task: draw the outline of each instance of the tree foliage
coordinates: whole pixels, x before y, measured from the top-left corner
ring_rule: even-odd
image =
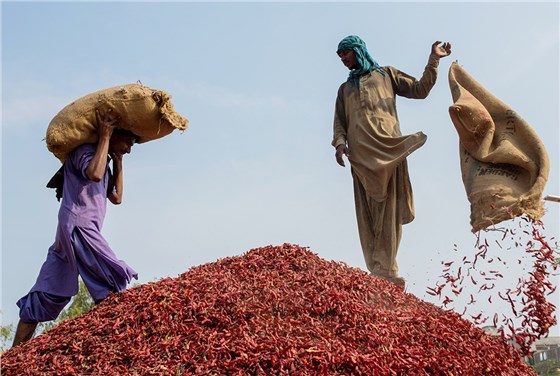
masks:
[[[14,332],[14,328],[13,324],[11,324],[4,326],[0,326],[0,353],[4,351],[11,346],[11,344],[13,340]]]
[[[558,375],[560,370],[560,361],[551,359],[546,361],[537,363],[536,365],[532,366],[534,370],[539,374],[537,375],[547,376],[551,376]]]

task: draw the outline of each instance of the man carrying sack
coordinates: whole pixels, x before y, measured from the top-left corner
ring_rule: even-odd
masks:
[[[339,43],[337,53],[343,63],[350,71],[348,80],[340,86],[336,100],[332,146],[336,148],[336,160],[341,166],[345,166],[343,155],[348,157],[353,178],[356,212],[360,240],[367,268],[372,275],[391,281],[404,289],[405,281],[399,274],[396,256],[402,233],[402,225],[411,222],[414,218],[413,196],[409,178],[406,157],[425,143],[427,137],[421,132],[402,136],[396,109],[396,96],[418,99],[425,99],[436,82],[439,59],[451,54],[451,44],[438,42],[433,43],[428,62],[420,81],[390,66],[382,67],[368,54],[365,42],[357,36],[348,36]]]
[[[124,154],[130,153],[132,146],[138,141],[138,136],[128,130],[117,128],[120,119],[109,109],[102,115],[97,111],[97,124],[98,142],[94,144],[84,144],[74,149],[65,160],[63,167],[64,174],[61,205],[58,216],[58,226],[54,244],[49,248],[46,260],[42,266],[35,284],[28,293],[17,302],[20,312],[20,318],[14,338],[13,346],[31,339],[39,322],[54,320],[78,291],[78,274],[82,278],[95,303],[99,303],[111,293],[123,291],[132,278],[137,278],[137,273],[123,261],[119,260],[102,235],[101,231],[106,211],[107,199],[116,206],[122,202],[123,190],[123,180],[122,159]],[[111,159],[113,168],[111,176],[109,165]]]

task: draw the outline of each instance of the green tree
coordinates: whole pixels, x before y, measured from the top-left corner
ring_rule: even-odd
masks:
[[[0,326],[0,353],[1,353],[11,346],[13,339],[14,332],[14,328],[13,324],[11,324],[4,326]]]
[[[70,303],[60,314],[55,320],[39,324],[36,331],[36,335],[47,331],[58,325],[58,324],[67,319],[74,318],[87,312],[94,306],[94,302],[85,285],[80,278],[79,285],[79,291],[72,299]],[[5,326],[0,326],[0,353],[10,348],[12,343],[15,332],[14,324],[10,324]]]
[[[559,374],[560,366],[560,361],[554,360],[548,360],[546,361],[537,363],[536,365],[532,366],[535,371],[536,371],[538,375],[547,376],[554,376]]]

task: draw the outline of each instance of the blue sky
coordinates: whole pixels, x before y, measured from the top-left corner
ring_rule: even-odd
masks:
[[[417,220],[405,227],[398,260],[409,291],[424,300],[439,303],[424,291],[441,275],[441,261],[474,254],[475,236],[470,232],[469,207],[460,174],[457,135],[447,111],[452,102],[446,75],[455,59],[477,80],[526,120],[542,139],[551,159],[550,177],[544,194],[559,194],[559,3],[495,3],[265,2],[180,2],[158,3],[136,2],[2,2],[2,312],[4,325],[17,321],[16,301],[29,290],[54,239],[58,205],[53,191],[44,187],[60,164],[43,142],[48,123],[63,106],[88,93],[108,87],[140,81],[145,85],[171,93],[176,110],[189,119],[189,129],[133,148],[132,154],[124,158],[125,188],[123,205],[109,208],[103,233],[117,254],[140,273],[140,284],[185,272],[189,267],[240,254],[254,247],[287,242],[307,246],[321,257],[365,269],[356,227],[350,169],[337,166],[331,142],[335,95],[348,72],[335,54],[337,44],[345,35],[360,35],[381,65],[389,65],[420,78],[434,40],[452,42],[453,54],[441,61],[436,85],[426,100],[397,99],[402,133],[425,132],[429,141],[408,159],[415,199]],[[559,204],[547,202],[544,222],[548,238],[559,237]],[[500,254],[513,261],[520,258],[520,251]],[[482,304],[476,308],[490,312],[500,307]],[[505,277],[516,281],[520,271],[510,271]],[[451,251],[456,243],[462,254]]]

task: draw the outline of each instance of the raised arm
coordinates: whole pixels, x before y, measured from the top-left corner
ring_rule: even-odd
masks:
[[[389,71],[395,87],[395,93],[401,96],[414,99],[422,99],[426,98],[433,87],[437,79],[438,67],[440,58],[445,57],[451,54],[451,44],[447,42],[443,43],[440,41],[436,41],[432,45],[428,61],[422,76],[419,80],[411,76],[392,67],[389,67]]]
[[[111,111],[109,108],[103,116],[96,109],[96,115],[98,128],[97,129],[99,138],[95,155],[90,162],[85,172],[87,178],[93,181],[98,182],[102,180],[106,171],[109,146],[111,137],[114,129],[119,120],[117,117],[113,118],[111,115]]]
[[[123,155],[119,153],[114,153],[110,156],[112,156],[113,164],[113,170],[114,186],[108,195],[108,198],[111,203],[115,205],[118,205],[122,203],[123,191],[123,178],[122,163]]]

